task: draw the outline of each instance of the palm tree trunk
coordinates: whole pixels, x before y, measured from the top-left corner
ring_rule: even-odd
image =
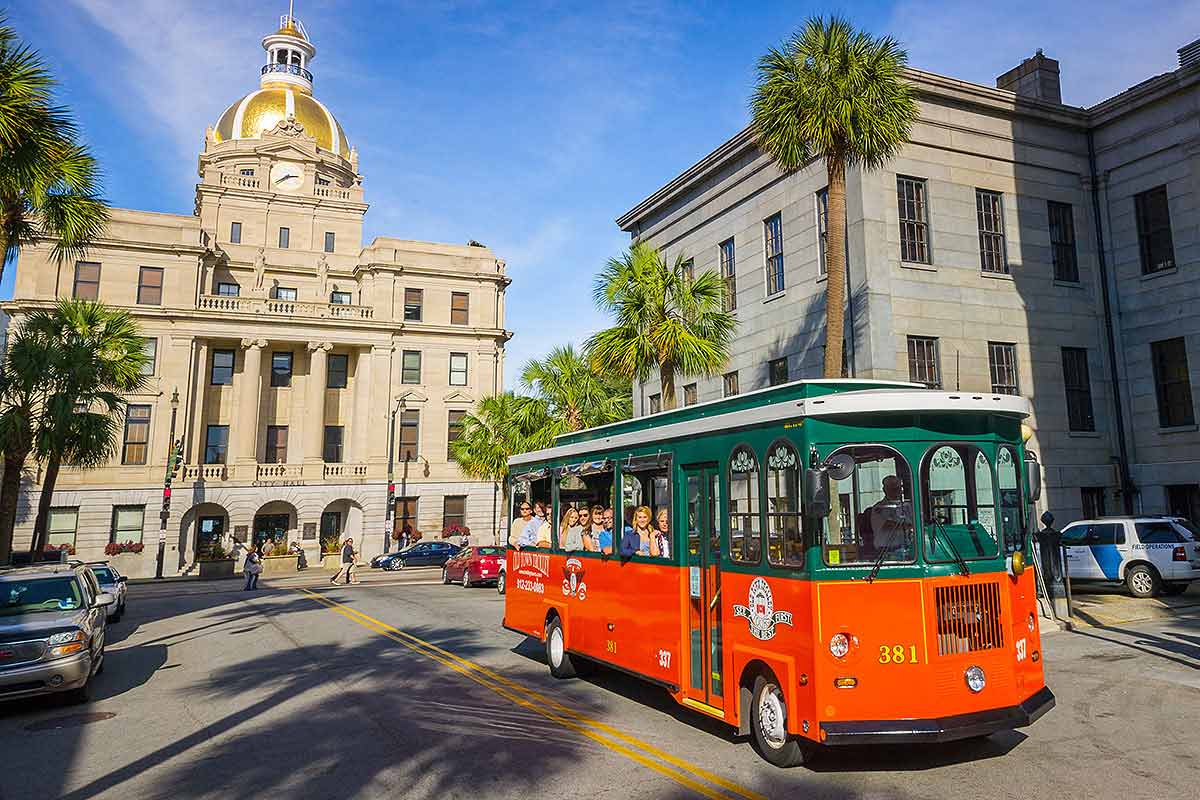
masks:
[[[0,564],[6,564],[11,557],[21,480],[22,469],[28,453],[28,449],[10,449],[5,452],[3,478],[0,482]]]
[[[846,293],[846,218],[845,163],[840,156],[831,156],[827,159],[828,185],[827,233],[826,259],[827,263],[826,298],[826,342],[824,358],[824,378],[842,378],[842,357],[845,297]]]
[[[53,494],[62,458],[56,454],[51,456],[48,462],[42,484],[31,547],[31,552],[35,554],[42,551],[48,543],[48,516],[53,500]]]
[[[676,408],[676,397],[674,377],[674,365],[669,362],[665,362],[660,365],[660,374],[662,397],[662,410],[670,410]]]

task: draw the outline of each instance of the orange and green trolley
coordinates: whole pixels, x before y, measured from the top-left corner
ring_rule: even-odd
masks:
[[[1055,704],[1044,677],[1029,522],[1042,482],[1036,456],[1026,449],[1028,402],[1017,396],[934,391],[913,384],[848,380],[821,380],[794,383],[562,436],[551,448],[510,458],[511,529],[506,558],[505,627],[543,640],[552,674],[564,678],[597,663],[661,684],[681,705],[736,726],[772,764],[799,764],[813,747],[878,742],[936,742],[977,737],[1030,724]],[[621,542],[637,522],[645,539],[645,513],[648,508],[659,555],[621,553]],[[570,511],[596,507],[613,509],[611,541],[595,522],[585,529]],[[549,510],[544,523],[528,510],[540,503]]]

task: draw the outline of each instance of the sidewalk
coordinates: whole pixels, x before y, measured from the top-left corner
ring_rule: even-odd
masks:
[[[1150,599],[1135,598],[1125,592],[1123,587],[1089,586],[1081,590],[1076,586],[1072,596],[1072,623],[1096,627],[1110,627],[1136,622],[1163,620],[1200,613],[1200,582],[1194,583],[1185,594],[1171,597],[1161,596]]]
[[[240,572],[231,578],[203,579],[193,576],[174,576],[157,579],[152,578],[132,579],[127,581],[134,596],[163,596],[185,591],[189,593],[209,593],[239,591],[243,588],[244,579]],[[361,566],[354,573],[361,586],[429,585],[441,583],[441,567],[415,567],[394,571],[387,571]],[[316,568],[310,568],[293,574],[262,577],[259,582],[259,589],[283,589],[316,588],[329,585],[334,572]]]

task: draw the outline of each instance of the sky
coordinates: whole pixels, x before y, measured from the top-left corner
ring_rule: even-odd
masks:
[[[607,259],[621,255],[629,240],[613,220],[744,127],[757,58],[813,14],[841,13],[863,29],[899,38],[915,67],[987,85],[1039,48],[1060,62],[1064,103],[1086,107],[1177,64],[1176,50],[1200,35],[1195,0],[1149,0],[1133,3],[1051,2],[1025,6],[925,1],[827,4],[796,2],[488,2],[484,0],[360,1],[296,0],[295,10],[318,50],[312,64],[316,96],[334,112],[358,151],[368,203],[364,239],[380,236],[489,245],[508,265],[507,328],[515,333],[507,349],[505,387],[516,388],[521,366],[559,344],[579,344],[607,322],[591,302],[592,279]],[[166,0],[9,0],[6,13],[23,38],[42,53],[59,78],[59,99],[72,109],[104,172],[104,194],[113,206],[190,215],[204,131],[230,103],[258,86],[262,36],[276,29],[287,0],[196,2]],[[0,289],[0,298],[11,297],[14,270],[8,268]]]

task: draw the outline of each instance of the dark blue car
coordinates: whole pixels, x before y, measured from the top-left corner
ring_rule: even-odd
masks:
[[[431,542],[419,542],[400,552],[381,558],[379,565],[383,570],[396,570],[411,566],[441,566],[450,558],[459,552],[460,547],[448,542],[435,541]]]

